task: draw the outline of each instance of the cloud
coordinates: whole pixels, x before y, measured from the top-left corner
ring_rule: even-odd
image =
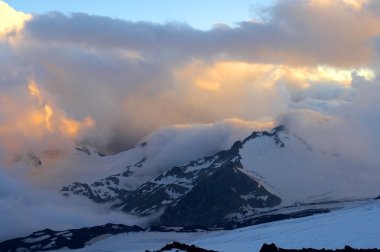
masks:
[[[235,141],[242,140],[248,136],[253,130],[268,130],[274,126],[273,121],[267,121],[257,122],[245,121],[238,119],[231,118],[218,122],[206,124],[192,124],[174,125],[163,128],[149,135],[141,140],[141,142],[147,142],[145,154],[147,158],[146,164],[142,173],[150,172],[152,177],[159,175],[170,167],[192,161],[205,156],[213,155],[219,151],[229,149]]]
[[[76,120],[67,116],[65,112],[58,108],[52,103],[45,99],[43,92],[32,79],[23,89],[12,89],[11,93],[0,94],[0,141],[7,144],[0,145],[0,151],[3,157],[2,161],[3,165],[9,164],[19,156],[24,154],[37,153],[47,151],[65,150],[72,147],[75,140],[85,130],[92,127],[94,123],[91,117],[87,117],[82,120]]]
[[[352,84],[352,89],[349,90],[349,94],[339,89],[335,90],[328,86],[322,90],[327,95],[346,97],[346,99],[339,98],[336,100],[346,100],[338,105],[328,106],[323,110],[313,109],[313,107],[305,108],[295,108],[291,110],[283,115],[278,117],[278,123],[283,123],[287,125],[296,132],[304,137],[314,146],[329,153],[336,152],[353,159],[358,163],[368,167],[378,167],[380,159],[375,153],[380,147],[380,136],[377,132],[378,127],[380,127],[380,112],[379,108],[380,94],[379,76],[369,82],[354,74]],[[376,168],[373,170],[373,176],[380,176],[380,171]]]
[[[76,13],[68,16],[58,13],[51,13],[34,17],[26,26],[25,33],[28,38],[37,40],[96,48],[116,48],[125,50],[150,61],[157,59],[164,61],[168,64],[174,60],[176,64],[190,58],[215,60],[219,59],[265,63],[313,65],[320,64],[349,67],[368,63],[372,60],[373,46],[371,39],[379,35],[379,18],[371,12],[367,5],[373,2],[359,1],[289,1],[279,1],[275,7],[270,10],[271,18],[264,22],[244,21],[234,28],[215,28],[208,31],[201,31],[180,23],[155,24],[140,22],[136,23],[122,20]]]
[[[32,232],[48,228],[56,230],[62,230],[87,226],[102,225],[108,223],[121,223],[129,225],[135,224],[142,226],[146,225],[148,219],[129,216],[124,213],[109,210],[106,206],[100,206],[90,202],[82,198],[65,198],[57,192],[53,192],[39,189],[31,186],[27,182],[14,178],[10,175],[4,169],[0,169],[0,221],[2,224],[0,228],[0,241],[23,236],[28,235]]]
[[[30,100],[19,100],[19,93],[24,93],[28,82],[33,79],[56,110],[74,122],[92,124],[76,137],[75,142],[85,142],[95,146],[104,152],[113,153],[131,147],[146,135],[159,128],[174,124],[209,123],[233,117],[249,120],[273,119],[291,109],[307,109],[327,113],[332,109],[353,100],[355,89],[351,87],[351,73],[355,71],[366,79],[373,79],[377,72],[376,39],[379,33],[379,18],[370,9],[373,1],[288,1],[279,2],[268,10],[269,16],[263,21],[244,21],[235,27],[219,27],[206,31],[201,31],[180,23],[157,24],[142,22],[135,22],[77,13],[67,15],[57,12],[35,15],[22,26],[17,44],[2,41],[0,59],[5,67],[0,70],[0,86],[7,99],[18,101],[20,107],[30,107]],[[13,125],[19,119],[12,119],[5,105],[0,118]],[[16,12],[8,6],[8,13]]]
[[[0,30],[0,39],[6,37],[10,35],[14,35],[22,30],[23,27],[26,21],[30,20],[32,17],[32,15],[17,11],[12,8],[6,3],[2,1],[0,1],[0,13],[1,17]]]

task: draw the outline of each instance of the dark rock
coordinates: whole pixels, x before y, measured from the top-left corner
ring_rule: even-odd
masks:
[[[256,181],[238,169],[234,163],[230,161],[224,164],[213,174],[206,179],[202,181],[197,185],[174,205],[168,208],[161,217],[160,221],[162,225],[177,226],[192,226],[197,225],[207,227],[211,227],[226,222],[226,216],[231,215],[238,214],[245,211],[245,209],[254,209],[268,207],[273,207],[281,203],[281,199],[270,193],[263,187],[259,185]],[[252,198],[244,199],[243,195],[252,195]]]
[[[194,245],[189,245],[177,242],[174,241],[173,243],[165,245],[164,247],[159,250],[153,251],[156,252],[172,251],[175,249],[176,251],[195,252],[218,252],[213,250],[208,250],[198,247]],[[146,252],[151,252],[147,250],[146,250]]]
[[[279,250],[276,245],[272,243],[271,244],[267,244],[265,242],[260,250],[260,252],[278,252]]]

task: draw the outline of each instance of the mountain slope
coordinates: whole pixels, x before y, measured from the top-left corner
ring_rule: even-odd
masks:
[[[96,202],[101,203],[112,201],[134,189],[140,183],[133,175],[136,171],[143,166],[145,161],[146,161],[145,150],[146,143],[142,143],[129,151],[120,153],[115,155],[102,157],[99,161],[104,167],[103,171],[100,172],[87,178],[82,178],[82,182],[74,182],[68,186],[64,186],[61,190],[64,196],[75,195],[79,195],[84,196]],[[143,182],[151,177],[149,176],[145,177],[141,176],[140,179]]]
[[[346,168],[359,165],[348,157],[344,157],[334,153],[327,153],[316,149],[296,134],[284,126],[279,126],[269,131],[262,131],[254,132],[242,141],[236,141],[230,149],[177,166],[164,168],[161,174],[149,179],[140,179],[131,186],[128,180],[136,178],[136,173],[143,170],[147,158],[143,155],[141,160],[121,170],[118,174],[109,176],[90,185],[75,183],[63,189],[66,192],[82,194],[98,202],[114,200],[114,208],[120,209],[129,214],[145,216],[154,214],[159,217],[157,224],[172,226],[187,226],[212,227],[224,226],[228,223],[239,226],[259,222],[258,217],[272,213],[284,207],[300,204],[342,200],[350,198],[355,199],[366,196],[371,197],[360,190],[360,180],[364,176],[356,176],[352,173],[353,169]],[[321,210],[310,209],[310,213]],[[119,181],[122,176],[124,180],[123,184]],[[139,146],[141,152],[145,146]],[[372,192],[375,196],[378,192]]]
[[[214,225],[221,224],[238,216],[251,215],[261,208],[268,208],[276,206],[281,203],[281,199],[268,191],[253,178],[243,171],[240,161],[239,150],[241,147],[242,142],[238,141],[229,150],[219,152],[215,155],[193,161],[181,166],[176,166],[170,169],[159,176],[144,184],[132,192],[121,199],[115,206],[130,214],[146,215],[156,213],[163,209],[163,214],[158,222],[162,225],[177,226],[194,226],[209,227]]]
[[[187,194],[183,197],[175,204],[171,205],[163,214],[160,219],[160,224],[172,226],[195,226],[197,225],[209,227],[214,225],[221,224],[238,216],[244,215],[262,208],[268,208],[276,206],[281,203],[281,199],[270,193],[253,179],[240,170],[238,164],[231,161],[225,163],[211,175],[208,178],[201,181]]]
[[[295,203],[307,203],[347,199],[372,198],[378,195],[378,191],[374,190],[377,184],[379,173],[372,171],[372,177],[367,176],[366,171],[379,168],[372,167],[360,162],[352,157],[341,154],[337,148],[334,152],[328,152],[311,145],[305,140],[294,132],[285,127],[278,127],[277,130],[270,132],[256,132],[246,139],[245,139],[239,152],[244,170],[251,174],[264,185],[269,188],[273,188],[283,200],[283,205],[291,205]],[[361,185],[367,184],[365,188]]]
[[[83,159],[93,160],[93,162],[87,162],[81,159],[79,163],[72,162],[73,167],[77,166],[93,168],[94,172],[90,171],[82,174],[79,174],[64,184],[61,188],[64,195],[80,195],[99,203],[114,201],[129,192],[134,190],[146,182],[160,175],[164,172],[171,168],[208,155],[212,155],[221,150],[229,147],[238,138],[245,135],[249,130],[222,124],[214,130],[213,126],[203,126],[199,129],[193,130],[180,127],[171,127],[159,131],[143,139],[140,144],[129,150],[113,155],[99,157],[98,155],[83,155],[85,150],[81,151],[80,156],[87,156]],[[207,140],[207,144],[202,143]]]
[[[114,250],[134,252],[134,251],[155,250],[174,240],[208,249],[219,251],[237,251],[244,252],[259,251],[261,247],[264,243],[275,243],[279,246],[285,248],[301,248],[305,247],[322,248],[342,248],[346,245],[356,248],[380,248],[380,239],[377,238],[380,231],[380,201],[374,201],[370,200],[358,206],[344,209],[325,214],[315,215],[303,218],[292,219],[247,227],[233,230],[225,231],[190,233],[143,233],[115,236],[100,242],[80,251],[105,250],[111,248]],[[130,242],[129,250],[125,250],[122,245]]]
[[[264,243],[274,243],[283,248],[301,248],[306,247],[335,249],[342,248],[346,245],[356,248],[380,248],[380,241],[378,237],[380,230],[380,200],[367,200],[359,204],[329,213],[294,219],[280,221],[231,230],[227,230],[208,232],[201,231],[195,232],[173,232],[173,230],[147,228],[144,232],[137,228],[111,224],[102,226],[73,230],[61,231],[43,230],[26,237],[0,242],[0,251],[15,251],[21,248],[28,248],[32,251],[31,246],[35,246],[35,250],[42,251],[45,245],[58,240],[66,243],[59,242],[49,249],[62,249],[59,251],[72,251],[68,248],[76,241],[76,248],[84,247],[75,251],[81,252],[88,251],[118,251],[139,252],[147,250],[157,250],[173,240],[188,244],[192,244],[209,250],[224,251],[237,251],[244,252],[259,251]],[[87,234],[84,238],[80,238],[79,234],[83,232]],[[73,237],[73,241],[69,241],[68,237]]]

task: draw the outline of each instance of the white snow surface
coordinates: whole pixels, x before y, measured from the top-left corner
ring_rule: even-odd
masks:
[[[75,251],[94,251],[101,252],[116,251],[141,252],[147,250],[156,250],[173,241],[177,241],[219,251],[232,251],[247,252],[258,251],[264,243],[274,243],[278,246],[285,248],[332,248],[330,249],[342,248],[346,245],[356,248],[380,248],[380,241],[379,237],[380,229],[380,200],[374,201],[370,200],[358,206],[335,211],[330,213],[311,216],[297,219],[293,219],[269,223],[228,231],[220,231],[189,233],[182,233],[170,232],[166,233],[154,232],[144,232],[116,235],[93,244],[85,248]]]
[[[29,238],[22,240],[26,243],[34,243],[50,238],[50,235],[45,235],[35,238]]]
[[[373,190],[378,186],[379,177],[378,172],[373,172],[379,168],[366,166],[353,160],[349,157],[340,155],[337,153],[328,153],[315,149],[294,133],[290,132],[279,132],[279,137],[285,146],[281,147],[275,143],[275,139],[271,136],[261,136],[250,140],[245,143],[240,151],[241,158],[241,162],[245,170],[249,171],[254,178],[267,189],[273,193],[279,195],[282,200],[282,205],[289,205],[295,202],[313,202],[342,199],[355,199],[370,197],[375,197],[379,192],[379,190]]]

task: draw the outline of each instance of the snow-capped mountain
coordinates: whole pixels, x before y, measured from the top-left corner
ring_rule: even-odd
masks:
[[[196,130],[188,129],[178,126],[169,127],[158,131],[148,136],[141,140],[140,144],[131,149],[112,155],[100,157],[94,150],[85,146],[76,148],[76,155],[70,159],[74,160],[70,166],[80,166],[82,172],[84,167],[90,167],[81,174],[77,174],[74,168],[75,177],[63,185],[63,194],[68,195],[75,194],[84,196],[90,198],[96,202],[108,202],[125,196],[128,191],[132,191],[152,179],[159,176],[164,172],[176,166],[207,156],[213,155],[221,150],[228,149],[235,141],[244,137],[250,133],[250,129],[242,127],[237,127],[232,124],[218,124],[214,125],[207,125],[197,126]]]
[[[160,225],[198,226],[207,227],[223,223],[229,220],[255,213],[259,209],[266,209],[274,207],[281,203],[281,199],[267,190],[252,176],[243,169],[240,159],[239,151],[242,146],[243,142],[238,141],[228,150],[219,152],[212,156],[206,157],[167,169],[164,173],[140,185],[134,190],[128,190],[124,185],[135,177],[134,171],[144,170],[145,157],[134,164],[126,166],[125,171],[112,175],[89,184],[76,182],[63,188],[62,192],[66,195],[72,194],[83,195],[97,202],[117,201],[113,206],[120,208],[125,212],[144,216],[161,212],[163,213],[160,219]],[[148,143],[143,143],[135,148],[143,149]],[[190,216],[186,209],[193,205]],[[196,202],[207,202],[208,206],[203,205]],[[277,128],[272,131],[276,132],[282,128]],[[209,211],[205,214],[205,206]],[[225,206],[220,209],[220,205]]]
[[[100,170],[95,174],[90,174],[83,178],[79,178],[80,180],[62,188],[61,190],[63,194],[67,196],[72,194],[84,196],[98,203],[102,203],[114,201],[122,198],[135,190],[144,183],[157,176],[167,169],[164,168],[166,163],[172,164],[165,159],[160,157],[160,155],[156,153],[152,154],[149,148],[151,144],[147,142],[142,142],[142,143],[127,151],[119,153],[115,155],[105,156],[97,159],[100,164],[96,166],[103,166],[104,169]],[[185,162],[186,158],[182,161]]]
[[[242,169],[238,153],[240,142],[236,142],[230,150],[218,152],[216,155],[193,161],[181,166],[175,166],[157,177],[144,184],[131,193],[122,198],[115,206],[120,207],[124,211],[131,214],[146,215],[159,212],[161,209],[165,209],[160,219],[160,225],[177,226],[200,226],[207,227],[225,222],[227,217],[229,219],[241,214],[245,214],[256,209],[273,207],[280,204],[281,199],[269,192],[254,179],[245,173]]]
[[[120,195],[124,195],[131,191],[135,186],[134,181],[129,178],[134,171],[142,166],[145,160],[142,148],[143,149],[146,144],[141,144],[129,152],[125,156],[121,155],[117,155],[116,157],[109,157],[105,156],[102,160],[108,160],[104,164],[109,169],[105,169],[111,173],[116,173],[89,184],[82,182],[75,182],[65,187],[63,187],[61,191],[66,195],[70,193],[78,195],[83,195],[96,202],[102,203],[114,200],[120,197]],[[140,160],[136,162],[136,158]],[[85,152],[90,155],[90,152]]]
[[[145,172],[147,159],[144,150],[149,143],[144,143],[121,155],[127,155],[128,158],[118,159],[118,171],[110,169],[108,175],[91,183],[75,182],[63,188],[62,192],[66,195],[74,194],[85,196],[97,202],[113,202],[113,207],[130,214],[142,216],[152,215],[159,216],[156,224],[172,226],[193,226],[208,227],[225,225],[229,223],[253,223],[257,221],[257,217],[269,212],[274,212],[282,208],[302,204],[311,204],[340,200],[357,199],[363,197],[375,197],[378,193],[373,191],[371,195],[363,195],[361,191],[357,189],[361,181],[359,176],[356,181],[351,169],[345,168],[357,164],[348,157],[343,157],[336,153],[329,153],[316,149],[295,133],[284,126],[279,126],[269,131],[260,131],[254,132],[242,141],[236,141],[230,149],[183,164],[171,167],[161,168],[162,174]],[[246,222],[250,218],[254,220]]]

